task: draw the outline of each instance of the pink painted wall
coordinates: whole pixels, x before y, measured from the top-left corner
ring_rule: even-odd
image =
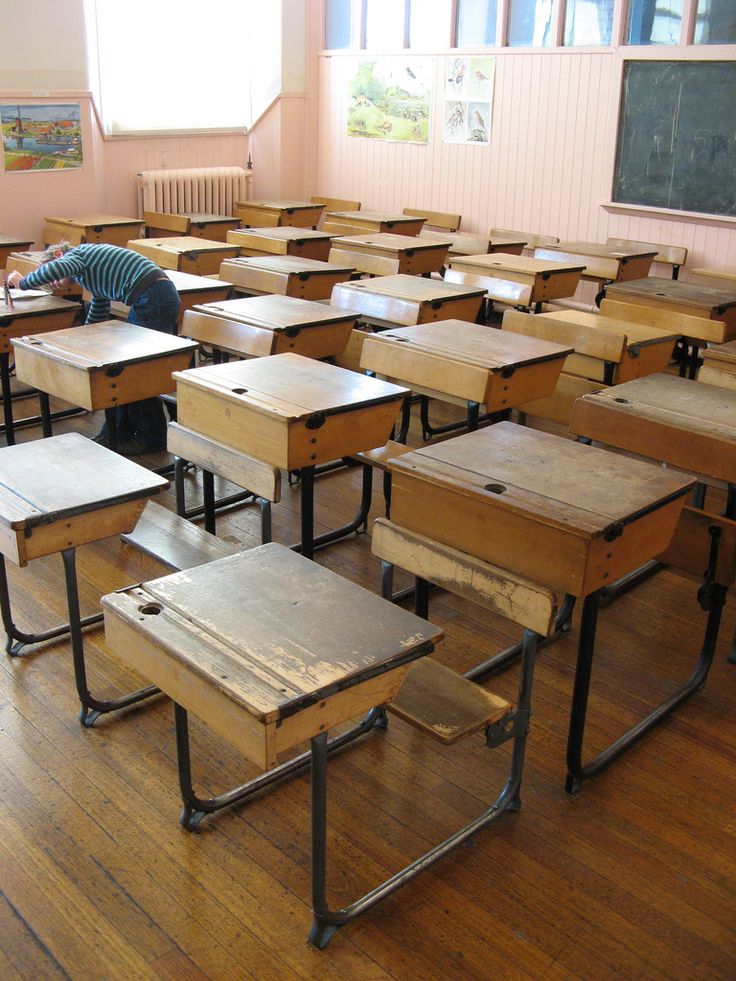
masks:
[[[234,165],[245,166],[248,153],[248,136],[241,134],[103,140],[89,93],[75,92],[55,92],[53,98],[35,99],[0,90],[0,101],[53,102],[81,102],[84,165],[81,169],[38,173],[8,173],[0,168],[0,232],[32,237],[40,245],[44,219],[48,215],[70,215],[92,212],[137,216],[137,173],[145,169]]]
[[[348,83],[357,65],[357,56],[311,49],[318,64],[319,129],[317,143],[317,167],[321,194],[361,200],[364,208],[400,210],[406,205],[463,214],[463,230],[484,232],[494,226],[556,235],[563,239],[602,241],[611,236],[688,246],[688,265],[736,265],[736,224],[610,211],[601,206],[610,199],[623,48],[602,51],[563,49],[548,52],[507,49],[497,53],[491,145],[487,147],[442,144],[441,119],[446,53],[428,55],[434,74],[433,125],[428,146],[381,142],[348,137],[346,124]],[[732,46],[717,53],[720,58],[733,57]],[[669,49],[669,57],[679,56]]]

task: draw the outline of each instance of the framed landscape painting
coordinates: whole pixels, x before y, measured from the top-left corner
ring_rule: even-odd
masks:
[[[32,104],[2,103],[0,107],[0,126],[2,133],[4,167],[7,173],[17,173],[78,168],[82,166],[83,160],[79,103],[57,104]]]

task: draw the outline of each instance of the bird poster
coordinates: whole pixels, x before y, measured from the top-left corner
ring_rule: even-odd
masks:
[[[426,59],[395,57],[387,57],[359,62],[356,74],[350,79],[347,127],[349,136],[387,141],[426,144],[429,138],[430,114],[430,66]]]
[[[2,131],[3,155],[5,171],[10,173],[46,171],[82,167],[83,159],[80,114],[80,102],[65,104],[23,104],[9,103],[0,105],[0,127]]]
[[[446,61],[444,95],[443,142],[480,145],[488,145],[490,141],[495,59],[491,57],[450,56]]]

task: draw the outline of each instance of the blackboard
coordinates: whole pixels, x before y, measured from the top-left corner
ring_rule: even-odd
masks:
[[[630,61],[624,65],[613,195],[613,200],[617,202],[719,215],[736,215],[736,61]]]

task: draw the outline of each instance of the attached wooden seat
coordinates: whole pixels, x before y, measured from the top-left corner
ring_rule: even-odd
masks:
[[[163,237],[174,235],[181,235],[188,236],[190,233],[191,221],[189,217],[185,215],[164,213],[149,211],[144,211],[143,215],[144,227],[144,234],[146,238]]]
[[[270,541],[271,529],[271,503],[279,502],[281,491],[281,471],[275,467],[177,423],[170,423],[167,432],[167,445],[169,452],[175,456],[175,481],[177,514],[182,517],[203,514],[207,531],[214,535],[216,519],[215,515],[216,505],[214,498],[213,474],[227,480],[239,487],[248,490],[218,503],[234,504],[250,495],[256,499],[261,511],[261,533],[263,543]],[[183,469],[185,460],[202,468],[204,506],[187,512],[184,497],[184,484]]]
[[[389,462],[395,458],[411,451],[414,448],[390,439],[384,446],[356,454],[355,459],[383,472],[387,471]]]
[[[340,199],[319,195],[310,196],[310,202],[323,205],[326,212],[339,211],[359,211],[361,208],[361,202],[347,199]]]
[[[170,571],[179,571],[192,568],[241,551],[242,547],[227,543],[153,501],[149,501],[132,532],[122,535],[122,540],[138,549]]]
[[[461,215],[457,214],[430,211],[426,209],[404,208],[402,213],[407,216],[424,217],[426,220],[426,226],[454,232],[459,231],[461,224]]]
[[[449,745],[493,723],[498,722],[513,711],[513,704],[468,680],[429,657],[412,664],[397,695],[388,706],[388,710],[416,728]]]

